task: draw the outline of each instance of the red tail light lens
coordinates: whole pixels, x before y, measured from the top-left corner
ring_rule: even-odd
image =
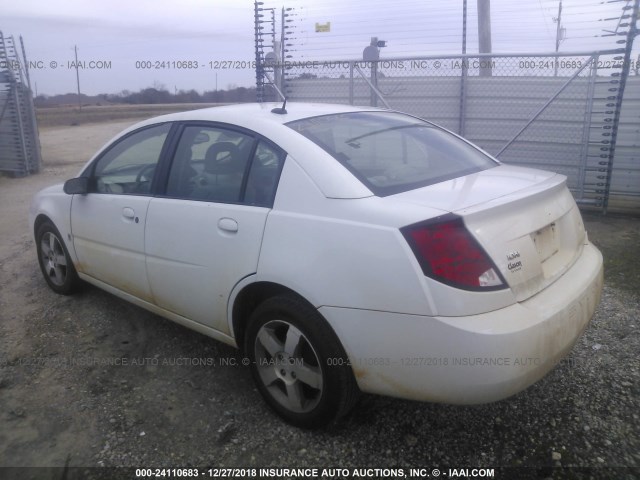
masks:
[[[461,218],[453,215],[449,215],[435,220],[408,226],[400,229],[411,247],[419,262],[425,275],[448,285],[468,290],[494,290],[506,288],[506,284],[498,269],[475,239],[466,228]]]

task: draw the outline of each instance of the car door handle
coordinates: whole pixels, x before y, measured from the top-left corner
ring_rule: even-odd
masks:
[[[221,230],[234,233],[238,231],[238,224],[236,220],[229,218],[224,217],[226,218],[221,218],[218,222],[218,226]]]
[[[128,207],[124,207],[122,213],[123,217],[127,220],[132,221],[136,221],[134,222],[138,223],[138,219],[135,215],[135,211],[132,208]]]

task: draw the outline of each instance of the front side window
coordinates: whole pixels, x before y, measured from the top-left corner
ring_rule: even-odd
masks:
[[[417,118],[390,112],[355,112],[308,118],[288,123],[289,127],[316,143],[346,167],[376,195],[383,196],[410,190],[477,172],[499,165],[477,149],[449,133]]]
[[[144,195],[149,194],[153,177],[166,139],[171,125],[167,123],[143,129],[127,136],[113,146],[96,162],[93,174],[93,191],[97,193],[128,194]]]

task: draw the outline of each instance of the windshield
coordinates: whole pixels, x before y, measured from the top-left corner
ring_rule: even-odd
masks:
[[[416,118],[392,112],[356,112],[308,118],[288,123],[289,127],[311,140],[330,154],[346,167],[376,195],[383,196],[402,192],[466,175],[497,166],[496,162],[479,150],[440,128]]]

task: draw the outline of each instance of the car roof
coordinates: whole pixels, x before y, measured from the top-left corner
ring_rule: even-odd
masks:
[[[341,113],[365,111],[380,110],[372,107],[361,107],[346,105],[315,103],[286,102],[286,114],[273,113],[272,109],[282,107],[282,102],[269,102],[267,103],[254,103],[227,105],[194,110],[164,115],[146,120],[133,126],[135,128],[150,124],[162,122],[189,121],[214,121],[234,124],[250,128],[251,124],[258,122],[263,125],[266,123],[283,124],[301,119],[318,116]]]

